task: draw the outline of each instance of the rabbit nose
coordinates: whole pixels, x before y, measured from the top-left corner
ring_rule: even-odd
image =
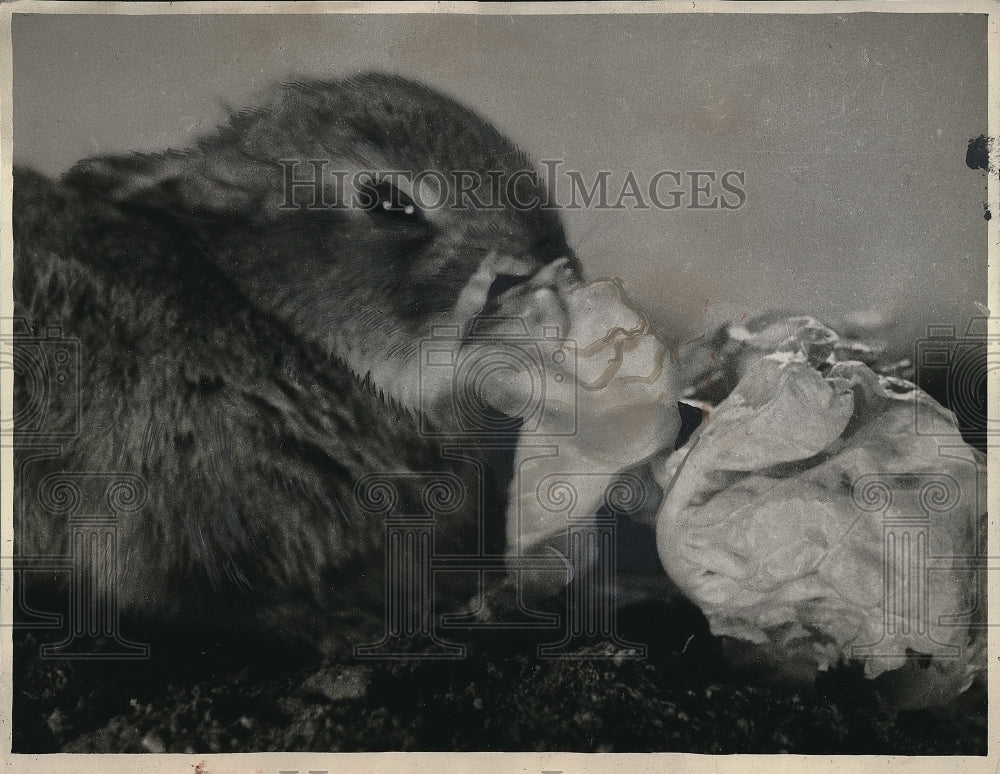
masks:
[[[533,287],[554,286],[563,288],[567,287],[575,281],[575,276],[569,257],[564,256],[546,264],[529,278],[530,283]]]

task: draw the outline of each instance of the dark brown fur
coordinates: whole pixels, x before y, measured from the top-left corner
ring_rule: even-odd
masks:
[[[359,479],[372,472],[453,471],[470,489],[464,508],[440,525],[440,551],[474,550],[480,519],[502,520],[506,473],[501,468],[480,483],[472,465],[442,458],[442,440],[418,434],[415,405],[400,405],[395,387],[355,364],[385,359],[409,362],[430,318],[449,309],[484,256],[498,252],[524,258],[539,267],[569,253],[560,224],[548,211],[441,212],[420,222],[386,225],[367,213],[279,209],[278,160],[320,158],[378,169],[522,169],[528,164],[521,153],[479,117],[429,89],[400,79],[373,74],[333,83],[301,82],[275,88],[262,102],[186,152],[101,158],[82,163],[58,183],[19,169],[14,184],[15,312],[40,334],[50,324],[81,343],[80,430],[56,456],[37,457],[26,439],[17,444],[17,538],[21,553],[64,553],[67,523],[42,508],[36,490],[46,474],[62,471],[123,471],[141,475],[150,489],[144,509],[120,521],[121,568],[120,599],[124,611],[165,621],[267,628],[291,638],[338,644],[371,637],[382,613],[382,521],[363,513],[353,492]],[[47,406],[43,428],[51,432],[73,424],[75,407],[68,401]],[[29,400],[19,384],[14,404]],[[480,513],[480,485],[488,506]]]

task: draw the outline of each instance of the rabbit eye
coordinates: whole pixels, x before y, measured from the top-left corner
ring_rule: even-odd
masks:
[[[362,204],[373,218],[387,222],[401,224],[415,224],[424,222],[423,214],[409,195],[400,190],[388,181],[368,182],[362,186]]]

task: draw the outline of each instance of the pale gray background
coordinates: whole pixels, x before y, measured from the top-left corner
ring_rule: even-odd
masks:
[[[694,335],[723,318],[782,306],[834,317],[853,311],[879,310],[895,323],[890,335],[898,345],[908,345],[928,323],[964,324],[986,300],[985,174],[964,166],[968,139],[987,131],[987,41],[985,16],[849,14],[814,16],[667,15],[542,17],[454,16],[17,16],[13,17],[15,160],[57,174],[81,157],[98,152],[183,147],[223,118],[225,106],[242,107],[268,82],[295,73],[334,77],[369,68],[397,72],[442,88],[490,118],[537,159],[557,157],[588,179],[604,168],[619,182],[630,168],[643,180],[660,170],[746,170],[748,201],[742,211],[579,211],[566,216],[572,242],[593,276],[617,273],[672,331]]]

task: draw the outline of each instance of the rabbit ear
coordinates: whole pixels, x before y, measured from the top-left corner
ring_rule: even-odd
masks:
[[[157,154],[106,155],[83,160],[63,176],[66,184],[90,196],[95,196],[122,206],[158,211],[182,220],[204,220],[227,219],[257,220],[265,215],[265,201],[278,193],[281,170],[277,165],[248,157],[235,146],[225,147],[217,145],[208,152],[202,147],[188,151],[173,151]]]
[[[273,86],[262,98],[261,106],[230,114],[228,121],[184,151],[98,156],[82,161],[64,175],[63,182],[89,197],[103,199],[116,205],[160,212],[184,221],[240,220],[253,223],[274,221],[300,201],[311,201],[309,189],[318,185],[331,194],[319,198],[332,203],[343,199],[333,188],[344,184],[326,172],[346,173],[391,168],[379,149],[352,135],[348,120],[340,118],[341,85],[296,83]],[[315,167],[316,160],[326,163],[326,167]]]

